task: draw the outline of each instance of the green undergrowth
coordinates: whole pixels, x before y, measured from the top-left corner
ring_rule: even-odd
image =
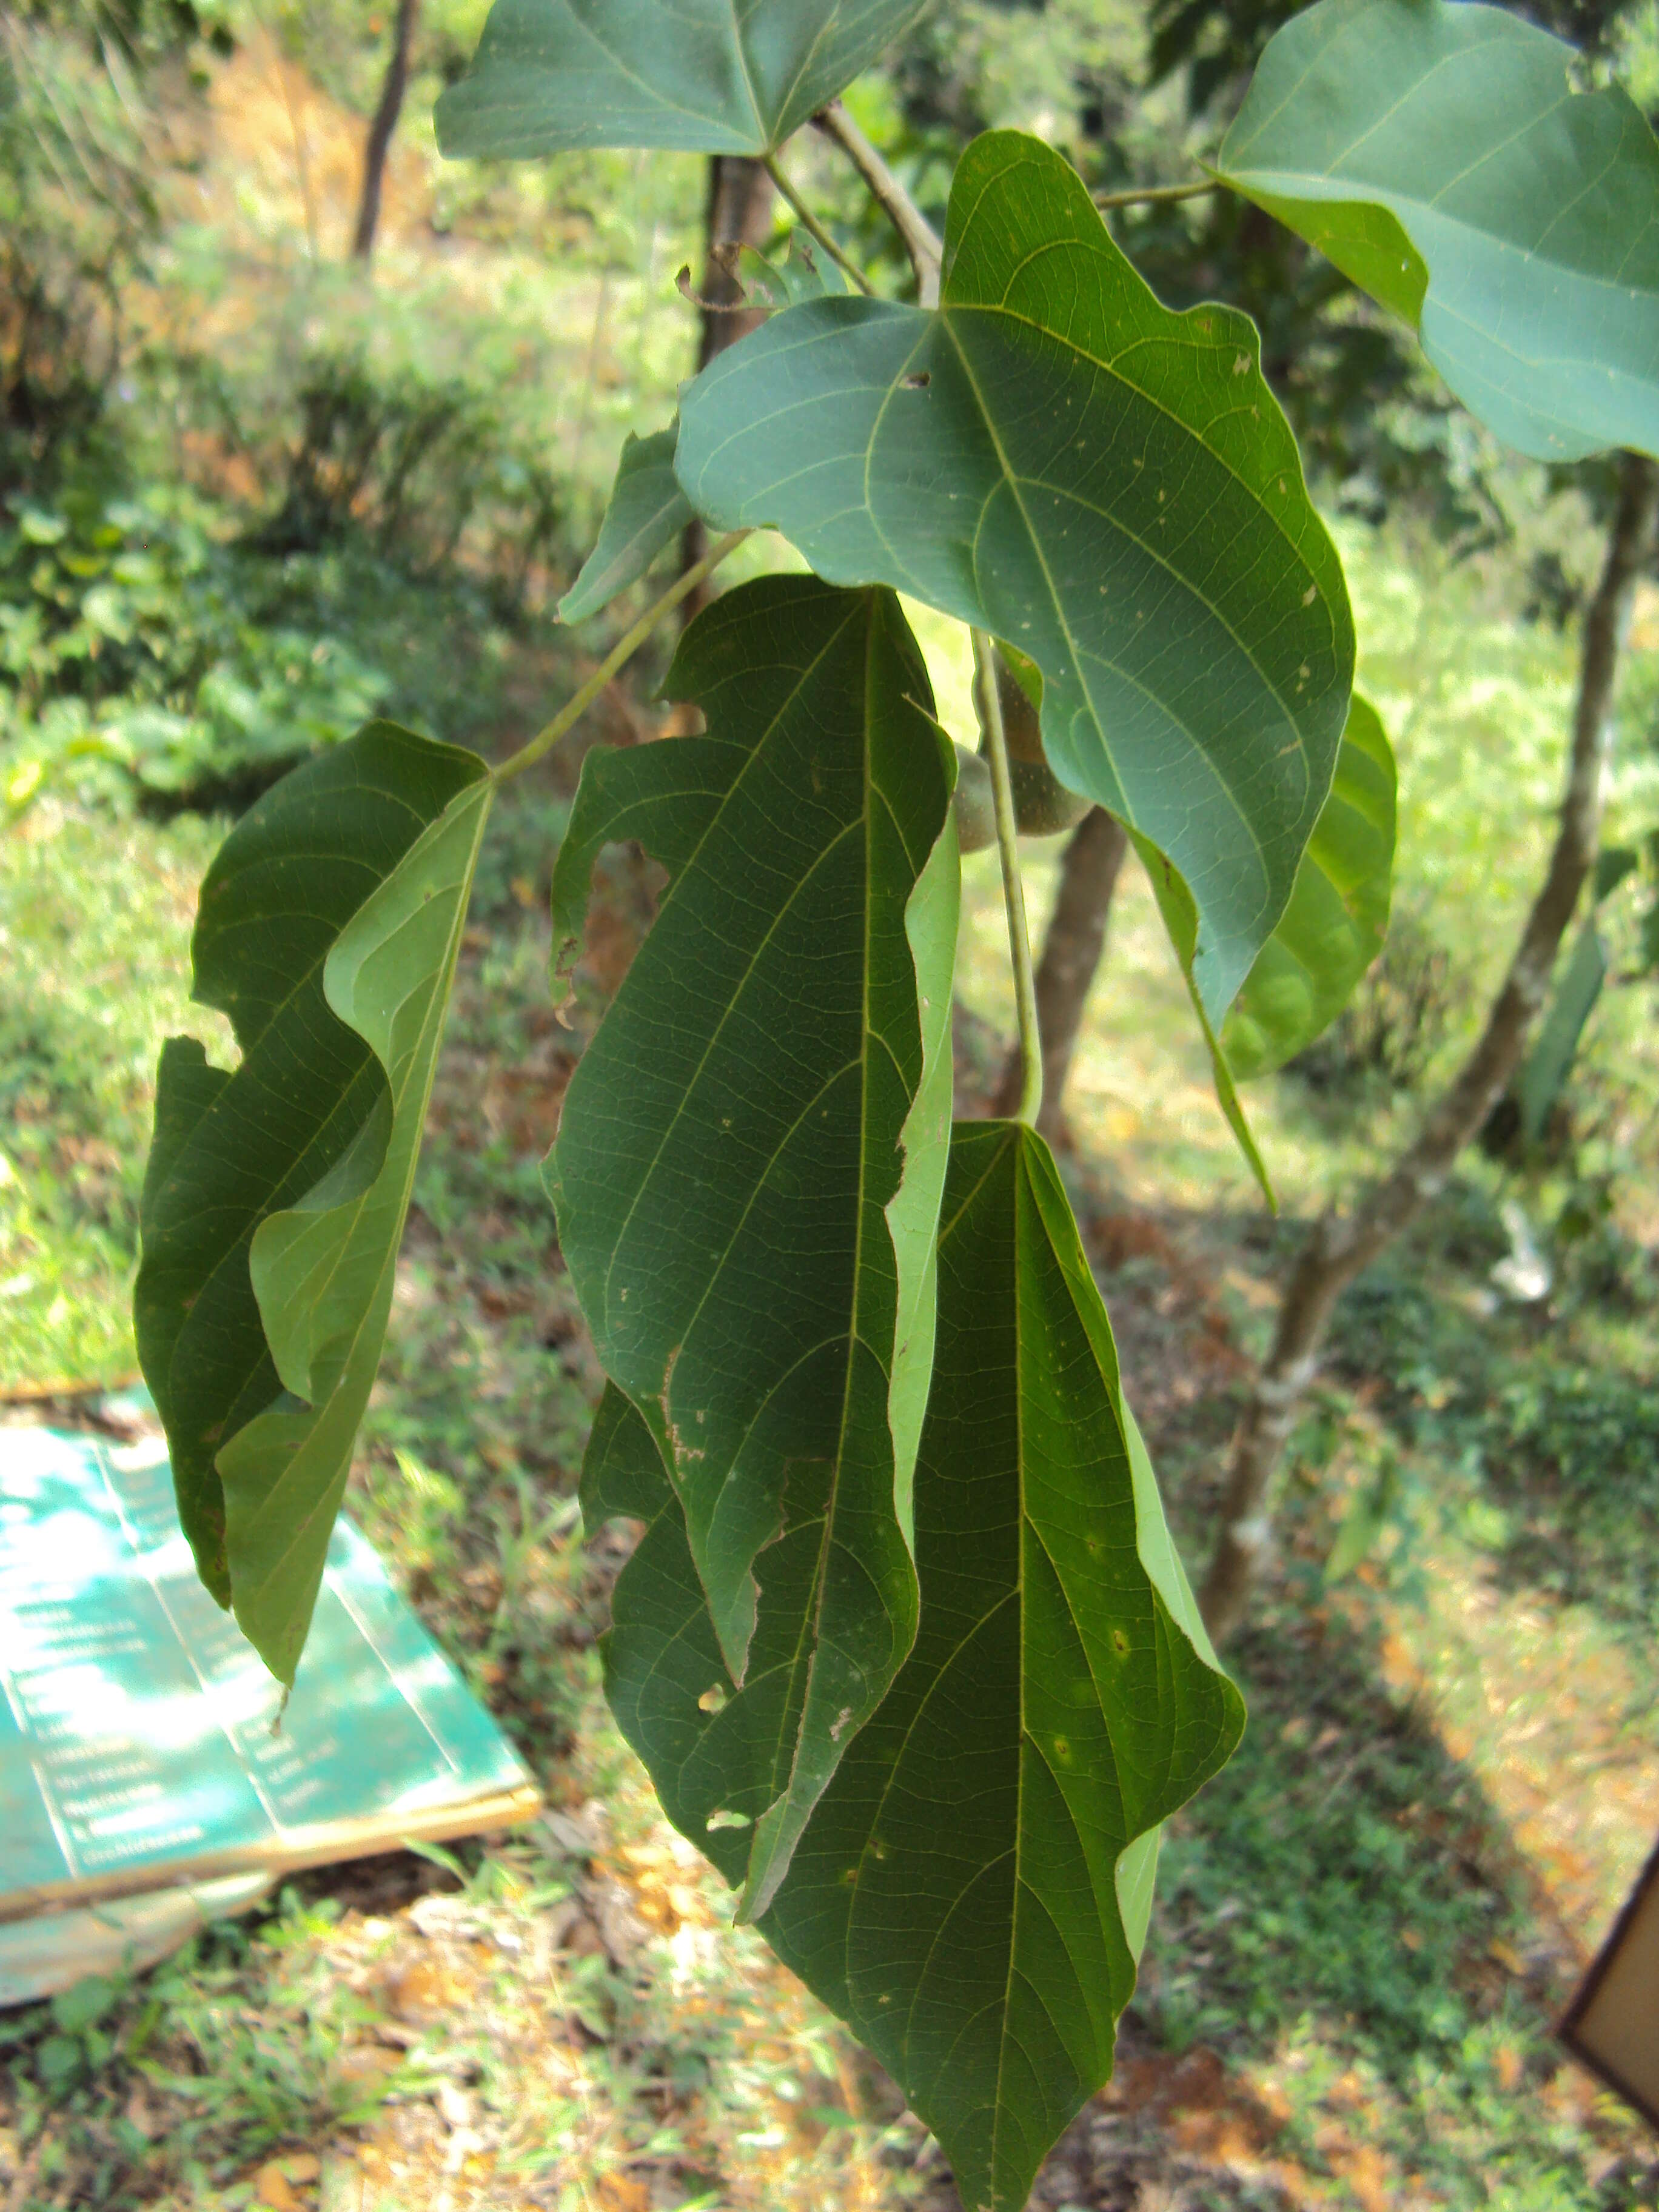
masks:
[[[490,746],[526,728],[512,696],[513,664],[540,643],[536,629],[505,608],[486,582],[453,563],[414,577],[388,547],[348,520],[318,544],[272,550],[248,543],[246,510],[180,488],[128,489],[118,478],[93,476],[45,496],[15,501],[0,536],[0,795],[15,812],[42,789],[110,804],[243,805],[309,752],[341,741],[373,714]]]
[[[1577,1972],[1573,1953],[1539,1911],[1525,1866],[1474,1775],[1449,1754],[1424,1712],[1379,1685],[1376,1632],[1355,1636],[1351,1616],[1312,1620],[1304,1604],[1273,1609],[1234,1655],[1252,1712],[1247,1744],[1170,1840],[1161,1874],[1160,1939],[1140,2002],[1167,2048],[1212,2047],[1235,2067],[1277,2160],[1334,2190],[1334,2202],[1504,2207],[1507,2212],[1596,2211],[1650,2203],[1655,2175],[1638,2130],[1607,2102],[1597,2113],[1551,2031]]]
[[[0,836],[0,958],[7,980],[0,996],[0,1388],[59,1380],[111,1381],[136,1369],[127,1302],[137,1249],[137,1200],[152,1106],[155,1064],[163,1036],[183,1026],[223,1046],[223,1029],[202,1008],[186,1013],[187,974],[182,957],[198,882],[222,833],[218,823],[187,817],[164,830],[140,822],[82,817],[47,805]]]
[[[1414,1573],[1448,1522],[1486,1557],[1499,1587],[1543,1594],[1557,1605],[1584,1607],[1636,1646],[1650,1647],[1659,1617],[1659,1419],[1640,1325],[1631,1328],[1620,1309],[1628,1298],[1650,1312],[1653,1264],[1638,1245],[1623,1250],[1613,1294],[1575,1295],[1571,1246],[1552,1297],[1517,1307],[1491,1286],[1491,1271],[1505,1267],[1506,1241],[1491,1193],[1476,1176],[1454,1188],[1446,1214],[1357,1284],[1341,1304],[1334,1334],[1334,1370],[1342,1384],[1363,1389],[1382,1435],[1372,1498],[1376,1542],[1388,1532],[1391,1573]],[[1303,1465],[1316,1473],[1332,1437],[1317,1419],[1310,1425]]]

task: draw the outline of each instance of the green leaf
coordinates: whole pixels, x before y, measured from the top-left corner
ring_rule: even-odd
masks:
[[[571,1082],[549,1175],[565,1256],[605,1370],[642,1413],[671,1470],[732,1681],[744,1680],[756,1609],[755,1565],[786,1520],[815,1520],[820,1530],[777,1748],[777,1790],[757,1817],[744,1911],[761,1911],[829,1774],[886,1689],[914,1637],[916,1597],[909,1544],[911,1478],[933,1355],[933,1236],[949,1141],[951,990],[958,887],[951,749],[933,722],[925,669],[893,597],[773,577],[725,595],[686,632],[667,688],[704,708],[708,735],[588,756],[554,880],[555,934],[567,959],[599,845],[637,837],[673,874],[660,914]]]
[[[1604,847],[1598,854],[1592,885],[1592,897],[1598,905],[1607,897],[1632,873],[1642,866],[1639,849],[1626,846]]]
[[[1158,1825],[1225,1761],[1242,1733],[1243,1703],[1218,1668],[1170,1539],[1146,1453],[1122,1398],[1109,1327],[1047,1146],[1016,1124],[958,1124],[940,1226],[939,1348],[916,1478],[916,1545],[923,1604],[915,1649],[823,1796],[762,1929],[771,1944],[878,2056],[944,2145],[972,2212],[1014,2212],[1052,2142],[1109,2072],[1117,2016],[1130,1996],[1149,1911]],[[645,1759],[670,1818],[732,1878],[742,1869],[744,1826],[770,1786],[766,1766],[813,1528],[793,1521],[760,1562],[762,1602],[750,1681],[722,1701],[719,1653],[663,1469],[642,1424],[623,1410],[598,1426],[583,1484],[590,1528],[612,1512],[644,1518],[647,1532],[617,1583],[605,1658],[608,1692],[623,1733]]]
[[[274,1673],[291,1683],[386,1325],[395,1262],[473,865],[492,787],[475,756],[378,722],[274,787],[232,832],[205,878],[193,944],[195,996],[229,1014],[242,1057],[233,1073],[212,1068],[197,1042],[173,1038],[164,1049],[142,1212],[143,1253],[134,1301],[141,1364],[167,1431],[182,1520],[205,1583],[237,1618]]]
[[[1374,707],[1356,694],[1352,703],[1333,785],[1300,865],[1291,900],[1267,945],[1263,947],[1227,1018],[1220,1044],[1235,1078],[1243,1081],[1288,1060],[1321,1034],[1340,1011],[1382,948],[1389,919],[1395,833],[1396,770],[1387,734]]]
[[[1547,1015],[1516,1085],[1522,1134],[1528,1144],[1538,1142],[1571,1071],[1585,1027],[1599,1000],[1608,971],[1606,948],[1593,915],[1583,927],[1559,980]]]
[[[616,595],[645,574],[659,552],[678,538],[693,516],[674,473],[673,460],[678,430],[678,420],[666,429],[641,438],[629,433],[625,440],[613,489],[595,546],[574,584],[558,603],[559,619],[568,625],[583,622],[601,610]]]
[[[1304,490],[1293,436],[1260,374],[1255,328],[1241,313],[1207,305],[1177,316],[1160,306],[1115,246],[1078,176],[1057,153],[1016,132],[977,139],[959,164],[950,201],[941,305],[937,313],[861,297],[810,302],[776,317],[712,363],[684,396],[677,468],[694,507],[720,526],[766,523],[783,530],[821,574],[842,582],[882,580],[1006,640],[1042,669],[1043,744],[1061,781],[1111,810],[1165,853],[1192,889],[1200,927],[1195,967],[1203,1002],[1218,1023],[1289,899],[1299,857],[1328,789],[1346,709],[1354,652],[1341,567]]]
[[[1614,445],[1659,451],[1659,147],[1638,109],[1620,87],[1577,91],[1575,50],[1504,9],[1465,0],[1319,0],[1275,34],[1217,157],[1217,173],[1317,246],[1352,280],[1419,329],[1425,350],[1459,398],[1508,443],[1539,459],[1571,459]]]
[[[435,119],[441,151],[447,156],[523,158],[574,148],[634,147],[753,155],[771,153],[920,19],[932,0],[495,0],[472,68],[436,103]]]
[[[779,310],[811,299],[852,295],[854,289],[850,279],[830,255],[815,245],[803,228],[791,230],[788,252],[781,263],[745,246],[737,256],[736,272],[755,303]]]

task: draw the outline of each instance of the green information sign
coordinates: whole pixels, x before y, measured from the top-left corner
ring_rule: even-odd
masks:
[[[307,1655],[288,1706],[257,1656],[199,1584],[174,1512],[169,1468],[159,1443],[124,1447],[50,1430],[0,1428],[0,1923],[166,1887],[357,1856],[408,1839],[469,1832],[527,1816],[538,1802],[531,1775],[392,1589],[370,1547],[343,1519],[336,1531]]]

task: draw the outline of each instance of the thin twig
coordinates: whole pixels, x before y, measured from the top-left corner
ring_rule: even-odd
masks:
[[[865,274],[839,246],[784,173],[775,158],[769,155],[763,157],[763,165],[773,182],[808,233],[866,295],[873,294],[873,287]]]
[[[1003,712],[997,676],[994,644],[987,633],[976,628],[971,632],[975,666],[976,697],[988,756],[1014,982],[1022,1074],[1017,1119],[1034,1127],[1042,1103],[1043,1071],[1034,976],[1018,848],[1018,836]]]
[[[891,169],[837,100],[832,101],[813,118],[815,125],[843,149],[899,234],[916,273],[919,304],[928,308],[938,305],[943,251],[940,240]]]
[[[623,635],[601,665],[543,730],[491,772],[497,785],[520,773],[538,761],[569,731],[606,689],[628,660],[667,615],[683,602],[751,532],[745,528],[726,535],[700,561],[684,573]]]
[[[1103,210],[1144,204],[1177,202],[1209,194],[1226,188],[1223,179],[1212,178],[1181,185],[1137,188],[1112,193],[1094,195],[1094,205]]]

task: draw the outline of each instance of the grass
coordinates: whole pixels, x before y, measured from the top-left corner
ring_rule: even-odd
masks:
[[[187,971],[180,959],[199,879],[222,832],[210,823],[185,818],[161,836],[140,823],[83,820],[44,805],[0,841],[0,951],[8,980],[0,1010],[0,1389],[63,1377],[105,1382],[134,1369],[126,1292],[137,1252],[137,1215],[157,1054],[165,1035],[185,1028],[224,1051],[229,1033],[206,1009],[186,1009]]]

